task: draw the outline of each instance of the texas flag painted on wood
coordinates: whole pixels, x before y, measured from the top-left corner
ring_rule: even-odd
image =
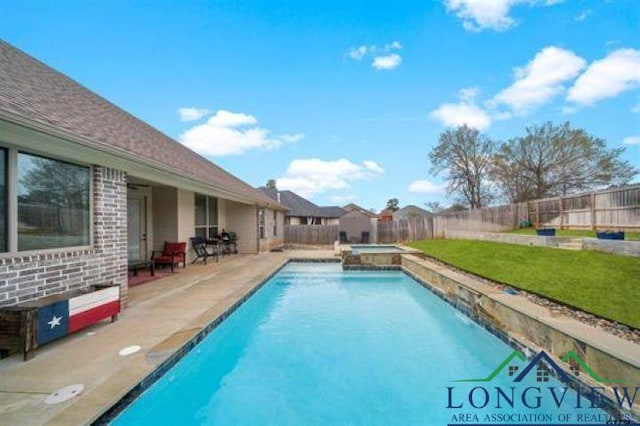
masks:
[[[51,304],[38,310],[38,344],[41,345],[70,333],[76,331],[107,317],[118,314],[120,310],[119,288],[114,286],[90,293],[84,294]]]

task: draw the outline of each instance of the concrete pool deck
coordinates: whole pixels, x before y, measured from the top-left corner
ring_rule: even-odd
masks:
[[[313,250],[252,255],[238,255],[224,258],[218,263],[191,265],[170,276],[130,289],[128,305],[115,323],[102,322],[38,349],[35,358],[25,363],[18,353],[0,361],[0,424],[32,425],[47,424],[71,425],[91,423],[205,326],[210,323],[254,288],[290,258],[336,259],[332,250]],[[80,396],[56,405],[45,405],[45,398],[59,389],[72,384],[83,384],[84,390]],[[118,356],[120,349],[137,344],[143,348],[137,353],[127,356]]]

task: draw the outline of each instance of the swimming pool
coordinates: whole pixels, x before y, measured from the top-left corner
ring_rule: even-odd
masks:
[[[524,415],[571,413],[574,407],[557,409],[547,397],[539,408],[528,408],[519,403],[510,410],[495,409],[494,397],[487,408],[475,409],[468,404],[467,392],[480,384],[455,380],[484,378],[513,353],[513,349],[468,319],[402,272],[344,272],[337,263],[289,263],[113,421],[117,425],[150,424],[238,424],[311,425],[316,424],[391,425],[456,423],[451,416],[462,413],[475,413],[481,417],[502,412]],[[486,385],[490,389],[500,386],[513,387],[513,379],[505,369]],[[526,376],[523,383],[536,384],[536,373]],[[551,377],[545,386],[558,383]],[[602,413],[595,410],[584,409],[586,413]],[[521,361],[520,372],[527,363]]]

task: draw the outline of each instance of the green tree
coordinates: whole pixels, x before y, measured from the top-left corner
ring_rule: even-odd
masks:
[[[630,163],[621,159],[624,148],[608,149],[604,140],[593,136],[582,129],[575,129],[567,122],[558,126],[548,122],[542,125],[527,128],[525,136],[512,139],[502,144],[494,158],[491,173],[493,179],[501,189],[502,193],[512,202],[516,202],[561,195],[590,190],[609,185],[619,185],[628,183],[638,172]]]
[[[269,179],[266,184],[266,188],[272,190],[276,191],[277,189],[276,179]]]
[[[391,210],[393,212],[399,210],[399,200],[396,198],[392,198],[387,201],[386,208],[387,209]]]
[[[447,193],[456,195],[459,200],[473,208],[483,207],[491,201],[492,197],[489,175],[496,144],[490,139],[480,134],[477,130],[464,125],[454,129],[448,129],[441,133],[437,144],[432,150],[429,155],[432,166],[430,170],[433,174],[445,173],[445,179],[447,183]]]

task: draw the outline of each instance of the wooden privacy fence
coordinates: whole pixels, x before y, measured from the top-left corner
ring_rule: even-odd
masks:
[[[640,229],[640,184],[628,187],[589,193],[530,201],[528,204],[529,208],[529,219],[536,226],[551,226],[559,228],[592,229],[606,229],[635,230]]]
[[[284,243],[290,245],[333,245],[336,240],[338,240],[338,225],[284,225]]]
[[[489,207],[479,209],[451,212],[440,214],[434,216],[433,229],[434,238],[444,238],[447,230],[461,230],[485,232],[495,232],[506,231],[518,228],[520,222],[527,220],[528,216],[527,203],[517,203],[508,205]]]
[[[377,227],[377,231],[378,243],[394,243],[406,241],[412,241],[424,239],[433,239],[433,218],[429,217],[417,217],[412,218],[396,220],[385,222],[378,222]]]

